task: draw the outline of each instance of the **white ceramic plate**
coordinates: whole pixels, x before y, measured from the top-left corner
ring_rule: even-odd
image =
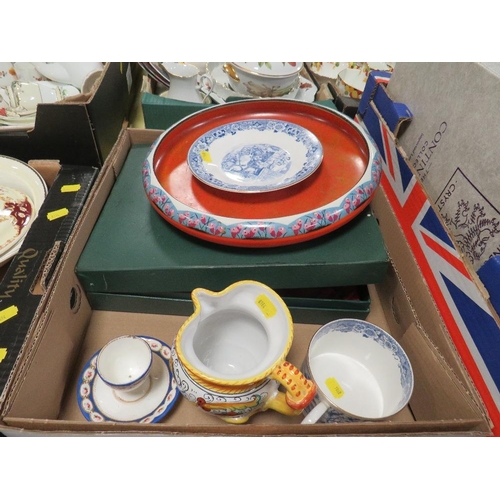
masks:
[[[232,97],[241,98],[246,98],[261,99],[256,97],[237,93],[231,88],[228,75],[223,71],[221,62],[209,62],[207,65],[207,70],[214,80],[214,90],[210,96],[216,103],[225,103],[227,99]],[[299,83],[299,87],[295,93],[287,96],[280,97],[280,99],[286,99],[297,100],[307,102],[314,102],[315,96],[318,89],[311,81],[301,76],[300,75]]]
[[[0,113],[0,125],[5,126],[13,127],[17,126],[21,126],[27,129],[34,127],[36,117],[34,113],[27,115],[22,116],[20,115],[13,115],[5,116]]]
[[[285,188],[298,183],[311,175],[319,166],[323,157],[322,145],[314,134],[301,126],[286,121],[276,120],[257,119],[237,121],[217,127],[204,134],[192,144],[188,152],[187,161],[193,175],[206,184],[222,190],[243,193],[261,193]]]
[[[31,201],[33,205],[33,211],[32,216],[28,224],[24,227],[15,244],[0,250],[0,266],[9,261],[18,251],[30,226],[35,219],[47,194],[47,187],[45,182],[38,172],[25,163],[13,158],[4,156],[0,156],[0,185],[5,187],[14,189],[26,195]]]
[[[143,336],[142,338],[148,342],[153,352],[153,364],[151,370],[151,385],[147,394],[136,402],[124,402],[115,396],[113,390],[104,383],[97,373],[96,368],[96,361],[100,350],[93,355],[82,371],[78,382],[77,393],[78,404],[82,413],[88,421],[99,422],[107,421],[124,422],[155,423],[162,419],[172,408],[180,393],[176,383],[170,371],[169,362],[171,355],[170,346],[157,339]]]

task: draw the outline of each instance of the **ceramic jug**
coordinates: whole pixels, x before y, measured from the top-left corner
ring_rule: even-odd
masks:
[[[170,82],[170,86],[166,95],[168,98],[173,99],[196,103],[202,103],[207,102],[214,85],[211,77],[207,74],[199,75],[199,69],[194,65],[185,63],[171,62],[164,62],[162,64],[168,74]],[[206,93],[201,92],[200,88],[206,88]]]
[[[287,306],[278,294],[266,285],[256,281],[245,280],[234,283],[221,292],[215,292],[200,288],[195,289],[192,293],[194,312],[181,327],[173,343],[171,363],[172,372],[182,395],[201,409],[230,423],[245,423],[254,413],[271,409],[287,415],[299,415],[314,397],[317,386],[305,377],[299,370],[285,359],[290,349],[293,338],[293,322]]]

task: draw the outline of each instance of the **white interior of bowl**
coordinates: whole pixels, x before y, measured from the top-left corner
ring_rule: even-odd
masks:
[[[409,396],[405,397],[403,383],[404,377],[403,366],[408,366],[409,362],[404,352],[393,338],[373,325],[373,328],[348,330],[342,327],[336,328],[334,321],[330,325],[326,325],[313,341],[308,355],[310,368],[314,379],[325,397],[334,405],[353,415],[365,418],[382,418],[393,415],[407,404]]]

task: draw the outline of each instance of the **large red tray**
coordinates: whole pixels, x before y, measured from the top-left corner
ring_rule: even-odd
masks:
[[[143,180],[146,193],[153,207],[169,222],[178,228],[198,238],[226,245],[249,247],[269,247],[293,244],[318,237],[339,228],[360,213],[372,197],[380,179],[380,158],[376,149],[361,127],[347,116],[323,106],[302,102],[276,99],[239,101],[215,106],[188,116],[164,132],[152,146],[143,168]],[[186,160],[190,145],[203,134],[216,127],[235,121],[249,119],[276,119],[295,123],[313,132],[321,142],[324,152],[323,162],[315,173],[303,181],[286,189],[264,193],[236,193],[219,190],[199,181],[192,175]]]

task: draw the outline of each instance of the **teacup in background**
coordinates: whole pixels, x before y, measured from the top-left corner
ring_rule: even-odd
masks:
[[[399,343],[386,332],[374,324],[362,320],[350,319],[339,319],[326,324],[317,331],[310,342],[307,355],[302,367],[304,375],[315,382],[318,388],[315,398],[304,410],[304,424],[320,423],[353,422],[364,420],[379,420],[388,419],[403,409],[408,403],[413,391],[414,378],[410,361]]]
[[[207,101],[214,87],[214,83],[212,77],[206,72],[200,74],[200,67],[193,64],[180,62],[163,62],[162,65],[169,76],[170,84],[168,91],[163,95],[171,99],[197,103],[203,103]],[[205,93],[201,92],[202,88],[208,91]]]
[[[273,290],[260,282],[245,280],[234,283],[219,293],[199,288],[191,292],[195,311],[185,322],[176,336],[172,350],[172,372],[182,395],[201,409],[230,423],[240,424],[246,422],[255,413],[271,409],[287,415],[298,415],[314,396],[316,388],[299,370],[285,359],[290,349],[293,337],[293,322],[287,307],[279,295]],[[279,391],[280,385],[286,391]]]

